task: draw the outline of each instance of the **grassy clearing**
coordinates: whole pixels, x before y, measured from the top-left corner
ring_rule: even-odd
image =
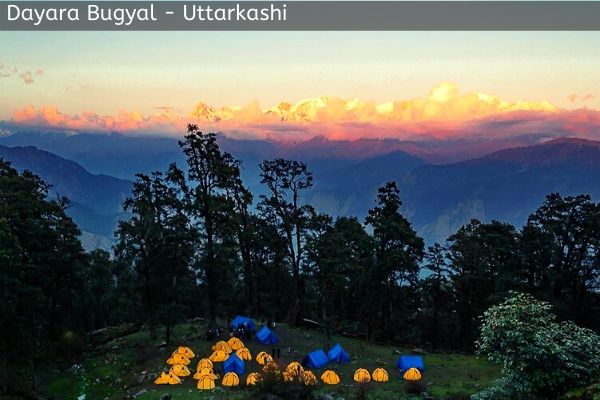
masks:
[[[78,367],[56,375],[48,381],[47,394],[58,400],[74,400],[85,394],[85,399],[104,399],[115,400],[134,395],[140,400],[156,400],[168,393],[173,399],[190,399],[239,400],[248,398],[250,390],[244,386],[226,389],[218,386],[215,390],[206,392],[198,391],[195,386],[196,382],[190,376],[179,386],[159,386],[152,383],[156,375],[167,368],[166,360],[171,352],[181,343],[190,347],[198,354],[190,366],[194,369],[199,358],[210,356],[212,343],[199,338],[205,330],[205,326],[194,324],[181,324],[175,330],[172,344],[168,349],[160,346],[162,339],[151,340],[147,330],[111,342],[105,349],[85,359]],[[404,389],[405,383],[400,379],[395,363],[401,349],[367,343],[363,341],[334,336],[330,344],[340,343],[351,354],[351,362],[343,365],[329,365],[341,375],[342,383],[336,387],[319,384],[316,392],[326,394],[335,394],[346,399],[356,398],[357,386],[352,380],[353,372],[361,367],[371,371],[377,367],[385,367],[390,375],[390,381],[386,383],[371,382],[367,391],[369,399],[408,399]],[[424,357],[426,368],[422,382],[426,384],[428,394],[437,399],[459,399],[475,393],[500,375],[498,368],[486,361],[469,355],[451,354],[426,354]],[[281,325],[275,330],[281,340],[280,344],[282,356],[279,362],[282,366],[294,360],[299,361],[308,351],[328,347],[323,333],[292,328]],[[253,355],[262,350],[271,353],[272,347],[261,345],[253,340],[246,343]],[[260,369],[255,362],[246,363],[246,373]],[[315,371],[318,376],[323,371]]]

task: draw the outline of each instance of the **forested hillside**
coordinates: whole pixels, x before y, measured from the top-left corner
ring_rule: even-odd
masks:
[[[2,368],[0,387],[5,394],[38,389],[39,375],[57,360],[77,359],[87,347],[86,332],[122,324],[147,325],[151,340],[161,336],[170,347],[175,326],[193,318],[204,318],[209,329],[239,313],[299,327],[312,319],[327,339],[342,333],[368,342],[439,351],[473,353],[476,349],[494,361],[502,361],[493,342],[478,346],[484,312],[506,300],[500,309],[493,308],[483,326],[506,317],[502,312],[513,312],[512,322],[531,312],[549,332],[558,329],[545,313],[555,313],[558,319],[599,331],[600,207],[586,193],[572,196],[550,193],[521,227],[500,221],[482,222],[474,219],[441,242],[427,247],[404,212],[398,184],[392,180],[380,185],[363,219],[353,216],[332,216],[319,211],[308,201],[310,189],[317,184],[308,164],[279,157],[260,162],[261,195],[255,197],[242,178],[240,161],[220,148],[216,135],[202,133],[192,125],[180,145],[185,163],[136,177],[130,197],[122,205],[129,216],[118,224],[113,254],[100,250],[86,252],[80,243],[78,226],[66,214],[70,201],[49,196],[49,187],[31,172],[19,172],[6,162],[0,163],[0,312]],[[581,367],[576,378],[561,385],[561,390],[590,382],[598,371],[588,368],[596,354],[581,350]],[[516,292],[525,292],[549,303],[548,310],[531,300],[531,311],[510,303]],[[593,332],[568,327],[573,336],[592,346],[599,341]],[[528,389],[534,399],[542,394],[537,385]],[[501,327],[508,332],[518,329],[507,322]]]

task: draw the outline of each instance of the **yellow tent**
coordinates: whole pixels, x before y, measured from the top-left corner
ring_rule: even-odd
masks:
[[[209,378],[210,377],[205,377],[201,379],[199,379],[197,384],[197,388],[201,390],[210,390],[215,388],[215,384],[214,380]]]
[[[249,374],[248,375],[246,381],[246,385],[255,385],[262,380],[262,379],[261,375],[257,372],[253,372]]]
[[[321,380],[326,384],[332,385],[336,385],[340,383],[340,377],[332,370],[326,370],[321,376]]]
[[[213,368],[213,364],[209,359],[205,358],[203,358],[198,362],[196,370],[199,371],[207,368],[211,369]]]
[[[265,365],[268,363],[273,361],[273,358],[267,353],[263,351],[261,351],[256,357],[256,361],[261,365]]]
[[[289,373],[294,375],[298,375],[302,374],[303,371],[304,373],[304,369],[300,363],[293,361],[295,362],[291,362],[286,368],[286,371]]]
[[[232,353],[233,351],[231,347],[227,342],[223,341],[219,341],[219,342],[212,346],[212,351],[221,350],[227,353],[228,354]]]
[[[185,356],[186,358],[190,359],[195,357],[195,355],[193,351],[188,347],[183,346],[179,346],[173,354],[181,354]]]
[[[239,349],[234,353],[242,360],[245,361],[251,361],[252,359],[251,352],[250,354],[250,350],[244,347]]]
[[[317,383],[317,379],[313,372],[308,370],[303,372],[302,372],[300,376],[301,380],[305,385],[309,386],[316,385]]]
[[[403,375],[403,379],[409,381],[417,381],[421,379],[422,377],[421,372],[416,368],[409,368]]]
[[[211,368],[206,368],[199,371],[194,374],[193,378],[198,380],[207,377],[214,380],[218,379],[218,377],[213,371]]]
[[[378,368],[373,371],[372,375],[372,379],[375,381],[380,382],[388,382],[389,380],[389,376],[386,370],[382,368]]]
[[[222,362],[228,359],[230,357],[229,356],[225,351],[221,350],[215,350],[211,355],[209,358],[210,361],[215,362]]]
[[[180,364],[186,365],[186,366],[190,364],[190,360],[188,358],[181,354],[175,353],[167,360],[167,364],[171,365]]]
[[[229,372],[223,376],[222,382],[223,386],[230,387],[234,386],[238,386],[240,382],[238,375],[234,372]]]
[[[167,372],[162,372],[158,378],[153,382],[156,384],[167,384],[172,385],[181,383],[181,379],[177,376],[171,372],[165,373]]]
[[[360,383],[365,383],[370,382],[371,378],[369,373],[366,369],[362,368],[360,368],[355,371],[354,376],[354,381]]]
[[[190,371],[187,366],[186,366],[182,364],[175,364],[170,368],[170,372],[174,373],[176,376],[181,377],[185,377],[190,375]]]
[[[244,344],[239,338],[235,337],[231,337],[227,342],[233,351],[236,351],[240,349],[245,347]]]

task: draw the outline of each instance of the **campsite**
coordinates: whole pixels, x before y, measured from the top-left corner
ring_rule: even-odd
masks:
[[[75,398],[85,393],[87,399],[96,398],[120,399],[125,394],[141,400],[155,400],[167,395],[174,399],[248,399],[257,392],[254,388],[246,385],[246,376],[253,372],[262,371],[262,367],[255,360],[244,363],[244,373],[240,375],[240,385],[236,387],[224,387],[220,379],[216,381],[214,390],[199,390],[195,379],[190,376],[182,378],[182,383],[174,385],[157,385],[153,382],[160,373],[169,369],[165,361],[177,347],[168,348],[161,346],[161,340],[151,340],[147,329],[113,341],[95,354],[78,367],[69,369],[70,375],[50,377],[50,393],[57,398]],[[405,394],[406,381],[402,380],[396,364],[401,354],[414,350],[367,343],[363,341],[336,335],[331,338],[332,343],[338,343],[349,354],[349,363],[328,362],[321,368],[315,369],[308,367],[318,377],[315,394],[348,399],[355,398],[362,386],[353,381],[354,372],[361,367],[372,373],[376,368],[384,368],[389,374],[389,382],[371,382],[366,385],[368,399],[418,399],[423,397]],[[427,386],[427,393],[435,399],[465,399],[498,377],[500,372],[496,365],[471,355],[424,353],[422,357],[426,370],[423,374],[423,381]],[[277,344],[281,349],[281,358],[275,360],[284,368],[293,361],[301,362],[303,357],[313,351],[326,345],[326,336],[320,330],[292,328],[280,323],[274,331],[280,340]],[[195,355],[189,366],[193,374],[200,359],[213,353],[212,347],[215,343],[202,337],[207,325],[203,321],[177,325],[173,335],[174,343],[184,344],[192,349]],[[254,356],[263,350],[270,355],[273,346],[259,343],[256,339],[243,342]],[[333,370],[340,378],[339,385],[327,385],[320,378],[325,370]],[[224,363],[213,363],[223,371]],[[292,346],[292,355],[287,351]]]

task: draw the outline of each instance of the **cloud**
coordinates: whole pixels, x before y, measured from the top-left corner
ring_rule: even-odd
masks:
[[[9,77],[13,75],[17,72],[17,68],[15,67],[10,67],[4,63],[0,62],[0,78],[5,78]]]
[[[174,107],[168,106],[153,106],[152,109],[164,111],[169,111],[174,110]]]
[[[33,74],[29,71],[22,72],[24,73],[19,74],[19,76],[23,81],[26,84],[32,84],[35,82],[33,78]]]
[[[199,102],[190,113],[186,115],[168,106],[156,106],[152,115],[143,115],[139,112],[121,111],[114,115],[100,115],[91,111],[73,115],[64,114],[55,107],[28,107],[13,114],[13,123],[32,126],[37,125],[76,130],[165,133],[184,134],[186,124],[191,122],[199,125],[205,131],[218,131],[235,138],[268,138],[276,140],[301,140],[320,135],[331,139],[388,138],[415,140],[426,138],[446,139],[451,138],[477,137],[481,139],[499,137],[515,137],[520,135],[575,136],[594,138],[600,135],[600,111],[588,109],[565,110],[545,101],[507,101],[494,96],[475,92],[461,93],[456,85],[444,83],[433,88],[427,96],[378,104],[368,101],[324,97],[302,100],[295,103],[283,102],[264,110],[256,101],[246,105],[216,108]],[[576,100],[586,96],[577,95]]]
[[[568,99],[573,103],[578,102],[576,101],[584,102],[592,100],[596,98],[593,94],[577,95],[579,94],[572,94],[568,96]]]
[[[588,95],[585,95],[581,97],[581,101],[587,101],[595,99],[595,96],[591,94],[586,94]]]
[[[176,127],[185,127],[185,122],[181,117],[166,111],[147,117],[138,112],[120,111],[115,115],[100,115],[94,112],[84,112],[80,114],[70,115],[63,113],[53,106],[35,108],[31,105],[13,113],[12,122],[23,125],[32,126],[40,126],[82,131],[115,131],[128,132],[135,131],[158,132],[171,132]]]
[[[22,80],[26,84],[33,84],[35,81],[34,76],[41,76],[44,74],[44,70],[38,69],[33,72],[27,70],[19,74],[17,67],[11,67],[7,65],[0,61],[0,78],[7,78],[18,74],[18,78]]]

